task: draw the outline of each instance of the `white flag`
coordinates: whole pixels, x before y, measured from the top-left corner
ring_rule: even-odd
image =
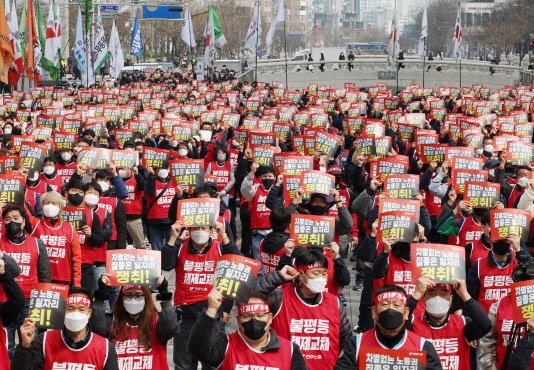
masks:
[[[395,0],[394,11],[394,17],[392,21],[392,24],[388,49],[388,66],[391,67],[396,64],[397,60],[397,56],[399,49],[398,18],[397,11],[396,2]]]
[[[76,32],[75,43],[75,47],[74,54],[77,61],[78,62],[77,67],[81,72],[81,73],[85,73],[86,69],[86,61],[84,41],[81,12],[81,7],[79,6],[77,23]]]
[[[279,0],[277,9],[272,23],[267,35],[266,40],[266,45],[267,47],[271,45],[273,41],[276,29],[277,23],[280,22],[284,22],[285,20],[284,0]]]
[[[82,78],[81,83],[87,88],[92,85],[95,83],[93,71],[94,71],[94,66],[93,59],[91,53],[91,46],[90,39],[91,37],[90,32],[88,29],[85,41],[85,57],[87,68],[87,74],[82,74]]]
[[[94,48],[94,71],[96,75],[104,65],[104,64],[108,56],[108,52],[104,30],[104,29],[100,12],[100,7],[98,7],[98,11],[96,27],[95,33]]]
[[[255,56],[259,46],[261,45],[261,40],[260,36],[262,31],[261,28],[260,5],[260,2],[258,0],[255,10],[254,15],[249,28],[247,34],[244,46],[244,49],[251,51]]]
[[[110,64],[110,73],[113,78],[118,79],[124,66],[124,58],[119,36],[118,31],[116,25],[115,18],[113,22],[109,44]]]
[[[196,43],[194,35],[193,26],[190,12],[189,8],[186,8],[182,27],[181,36],[182,40],[189,46],[194,48],[195,46],[196,48]]]
[[[426,55],[426,43],[428,35],[427,11],[426,0],[425,2],[424,9],[421,28],[420,36],[419,40],[418,53],[421,57],[424,61],[424,59]]]
[[[459,6],[456,21],[454,39],[453,37],[454,47],[454,54],[456,62],[458,62],[461,58],[462,37],[461,16],[461,2],[459,2],[458,5]]]
[[[59,70],[59,59],[58,50],[60,47],[59,40],[56,33],[57,31],[57,23],[54,14],[52,3],[50,3],[47,24],[46,28],[47,28],[45,48],[45,52],[43,61],[43,65],[50,73],[53,79],[57,79],[57,75],[55,78],[52,76],[57,74]]]
[[[215,44],[216,44],[214,28],[213,12],[210,11],[208,19],[208,23],[206,29],[206,41],[205,48],[203,64],[208,68],[213,68],[215,60]]]

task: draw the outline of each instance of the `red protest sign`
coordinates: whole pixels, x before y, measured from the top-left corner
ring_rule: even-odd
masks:
[[[161,275],[161,251],[138,249],[128,249],[126,250],[108,250],[106,253],[106,271],[109,275],[110,285],[115,286],[135,285],[142,286],[154,286],[157,282],[158,275]]]
[[[473,181],[482,183],[488,181],[488,170],[459,170],[452,168],[452,182],[454,190],[458,194],[464,194],[465,190],[465,183],[468,181]]]
[[[464,200],[470,202],[473,208],[492,208],[494,204],[500,200],[500,184],[493,183],[489,182],[477,182],[467,181],[465,184]]]
[[[519,282],[511,284],[511,293],[513,308],[513,320],[515,324],[519,324],[525,322],[529,319],[534,316],[534,281],[530,280]]]
[[[318,171],[314,170],[309,170],[301,172],[301,184],[305,192],[303,198],[305,200],[309,200],[312,193],[319,193],[324,194],[330,196],[330,191],[335,188],[335,176]]]
[[[387,175],[392,175],[407,174],[409,166],[409,157],[402,155],[394,155],[387,158],[378,158],[377,170],[379,175],[380,175],[379,180],[382,184]]]
[[[410,364],[409,368],[415,370],[422,370],[426,369],[427,357],[426,351],[412,351],[395,349],[379,348],[368,348],[364,347],[359,349],[358,370],[384,370],[384,364],[390,365],[389,369],[402,369],[408,366],[405,364]]]
[[[465,251],[464,247],[440,244],[422,243],[412,243],[410,250],[412,273],[412,281],[417,281],[418,278],[424,275],[428,275],[437,283],[450,283],[452,279],[457,278],[462,280],[466,280],[465,261]]]
[[[176,220],[186,227],[211,227],[219,219],[220,199],[206,198],[189,198],[187,199],[178,200],[177,215]]]
[[[220,287],[220,291],[224,297],[241,302],[248,302],[251,293],[255,283],[259,270],[261,266],[261,262],[252,259],[237,255],[227,254],[218,258],[215,272],[212,279],[216,280],[215,281],[214,287]],[[210,286],[213,281],[208,281]]]
[[[396,199],[413,199],[415,194],[419,192],[419,185],[420,175],[404,175],[390,175],[385,178],[384,185],[384,193],[388,194],[389,197]]]
[[[530,228],[531,216],[530,212],[520,209],[506,208],[504,209],[494,209],[490,211],[491,219],[491,234],[492,240],[506,239],[511,235],[515,235],[519,237],[527,243],[530,232]]]
[[[424,163],[429,163],[433,161],[440,162],[445,162],[445,157],[446,149],[448,148],[448,144],[423,144],[420,146],[421,158]]]
[[[335,230],[335,217],[321,216],[291,214],[290,237],[294,241],[295,245],[323,247],[329,247],[334,240]]]
[[[64,326],[64,319],[66,310],[69,287],[70,286],[51,283],[35,283],[31,285],[29,312],[29,316],[27,317],[34,319],[35,326],[39,328],[52,329],[62,329]]]
[[[392,211],[379,214],[378,219],[378,232],[376,241],[381,242],[385,238],[390,236],[395,238],[399,242],[405,242],[410,243],[413,241],[415,225],[417,216],[416,212],[398,211]]]

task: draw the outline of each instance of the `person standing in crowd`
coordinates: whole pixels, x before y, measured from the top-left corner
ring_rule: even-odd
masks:
[[[30,370],[63,369],[88,369],[119,370],[116,350],[114,345],[106,339],[93,332],[88,324],[92,313],[91,304],[93,297],[91,291],[80,287],[71,287],[67,299],[64,326],[63,330],[52,330],[38,335],[34,340],[36,329],[32,318],[27,318],[21,328],[22,341],[16,348],[11,364],[11,369]]]
[[[164,276],[159,276],[157,282],[158,293],[156,299],[161,302],[161,309],[159,313],[153,301],[150,287],[134,286],[129,285],[120,287],[118,298],[113,307],[113,313],[105,314],[104,301],[109,296],[107,287],[110,283],[108,274],[103,274],[99,283],[99,289],[95,292],[90,322],[93,332],[109,339],[115,346],[118,358],[120,370],[130,370],[133,363],[142,363],[155,369],[168,370],[167,359],[167,342],[175,336],[178,330],[178,323],[175,311],[171,303],[172,293],[167,290],[168,283]]]
[[[219,288],[215,288],[208,294],[208,308],[202,312],[192,328],[188,344],[189,350],[193,356],[202,362],[218,368],[232,370],[240,366],[262,366],[280,369],[295,370],[308,369],[307,365],[300,350],[298,345],[287,339],[279,337],[271,327],[273,315],[270,311],[268,297],[253,291],[247,303],[239,303],[237,320],[238,330],[234,333],[229,335],[215,329],[217,322],[217,312],[223,301],[223,297]],[[285,279],[290,280],[292,275],[286,274]],[[290,268],[286,268],[280,273],[284,274]]]
[[[174,350],[173,357],[175,369],[188,370],[191,366],[191,355],[187,348],[187,342],[192,327],[201,313],[208,305],[208,294],[213,286],[216,263],[219,257],[226,254],[241,254],[235,243],[225,234],[224,225],[218,221],[211,227],[192,227],[187,229],[182,229],[182,224],[178,221],[171,226],[171,237],[162,248],[162,270],[167,271],[175,270],[176,278],[176,290],[174,294],[174,306],[178,309],[181,320],[180,330],[174,338]],[[223,314],[220,309],[218,315],[223,323],[228,322],[233,301],[228,300]],[[220,242],[213,239],[213,228],[217,231]],[[220,326],[216,329],[221,330]]]
[[[426,351],[426,370],[441,370],[442,366],[437,352],[431,341],[425,339],[409,330],[407,326],[410,314],[410,310],[407,306],[407,297],[404,289],[396,285],[385,285],[377,289],[375,296],[375,306],[372,307],[372,312],[373,318],[376,322],[376,327],[363,333],[352,337],[347,342],[341,357],[340,358],[334,369],[357,369],[359,362],[359,352],[361,348],[381,348],[418,351]]]
[[[296,270],[288,266],[284,267],[285,271],[274,271],[257,281],[254,291],[269,296],[270,304],[270,310],[273,314],[273,321],[271,326],[280,337],[288,339],[298,344],[309,369],[317,369],[332,368],[350,337],[351,328],[345,309],[336,296],[325,291],[328,275],[328,261],[321,250],[311,248],[301,250],[295,259]],[[326,344],[319,347],[311,345],[312,339]],[[276,289],[285,283],[282,289]],[[293,284],[285,284],[295,280]]]
[[[146,249],[144,238],[143,226],[141,217],[142,215],[142,199],[145,186],[145,179],[136,166],[132,168],[122,168],[118,171],[128,191],[128,198],[123,200],[126,214],[126,225],[128,233],[133,240],[133,244],[136,249]]]

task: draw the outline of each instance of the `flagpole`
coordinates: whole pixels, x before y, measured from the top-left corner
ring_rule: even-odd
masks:
[[[288,75],[287,56],[288,56],[287,51],[287,44],[286,25],[286,21],[284,16],[284,42],[285,60],[285,71],[286,85],[286,89],[288,89],[289,88],[288,83]]]
[[[426,36],[425,38],[425,46],[423,48],[424,52],[423,50],[423,90],[425,87],[425,78],[426,60]]]
[[[459,62],[460,62],[459,66],[460,64],[460,81],[459,79],[460,86],[459,86],[461,91],[462,87],[462,64],[461,59],[462,61],[461,56]]]
[[[261,6],[261,0],[256,0],[258,1],[257,8],[258,6],[257,12],[258,10],[258,18],[256,21],[256,31],[257,37],[255,51],[255,71],[256,89],[257,87],[258,80],[257,75],[258,71],[257,66],[258,57],[257,56],[257,51],[258,46],[259,34],[258,24],[260,20],[259,19],[260,17],[259,10]]]

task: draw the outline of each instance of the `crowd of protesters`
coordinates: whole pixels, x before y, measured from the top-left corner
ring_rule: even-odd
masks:
[[[172,361],[176,370],[202,369],[393,369],[387,357],[399,350],[425,353],[425,369],[534,369],[534,315],[523,324],[515,323],[517,306],[511,295],[512,283],[534,283],[534,222],[503,237],[496,232],[494,210],[525,210],[529,220],[534,219],[532,86],[504,86],[497,91],[483,86],[423,88],[416,84],[396,93],[383,84],[360,90],[357,80],[337,89],[312,83],[303,90],[286,90],[281,83],[243,82],[227,71],[209,83],[195,79],[194,73],[149,70],[122,75],[118,80],[60,90],[44,86],[0,98],[2,145],[0,152],[1,213],[0,234],[0,324],[6,335],[0,335],[0,364],[2,369],[119,369],[124,370],[169,369],[167,345],[173,341]],[[161,250],[161,270],[175,273],[173,290],[163,274],[153,286],[114,286],[106,267],[106,251],[128,249]],[[382,162],[406,163],[399,174],[415,175],[418,186],[410,202],[418,209],[407,240],[383,231],[383,202],[394,199],[383,180],[393,173],[380,172]],[[290,176],[273,159],[268,166],[256,157],[251,135],[262,132],[277,151],[312,161],[310,170],[330,174],[334,185],[326,192],[308,192],[304,183],[289,193],[285,177]],[[413,245],[455,245],[465,252],[465,278],[453,277],[444,283],[427,274],[412,279]],[[213,278],[218,258],[231,253],[260,261],[262,266],[247,302],[226,299]],[[52,283],[70,286],[62,330],[42,330],[30,315],[30,300],[34,283]],[[462,154],[487,183],[499,184],[499,199],[487,207],[476,203],[457,187],[459,162],[441,155],[428,155],[427,148],[465,148]],[[175,183],[170,167],[147,165],[146,148],[164,149],[170,159],[202,159],[206,176],[203,184],[191,190],[186,182]],[[294,214],[332,217],[335,227],[333,241],[323,246],[307,246],[292,237],[291,222]],[[186,227],[177,218],[178,201],[191,198],[220,199],[219,219],[210,227]],[[139,163],[128,167],[109,161],[95,169],[80,161],[84,152],[95,149],[137,152]],[[48,150],[40,168],[25,164],[20,148],[26,140],[47,144]],[[65,207],[83,207],[88,223],[79,230],[63,218]],[[11,177],[24,183],[24,201],[17,204],[4,196]],[[347,311],[346,290],[361,291],[358,322],[353,322]],[[77,132],[72,147],[57,146],[53,133]],[[192,129],[189,138],[177,137],[166,118]],[[328,154],[314,143],[322,132],[336,143]],[[367,365],[369,349],[385,351],[382,363]],[[510,142],[525,143],[531,148],[526,157],[511,150]],[[129,140],[118,140],[117,131],[137,127]],[[234,315],[238,330],[231,334],[226,324]],[[230,125],[223,114],[238,114],[239,120]],[[95,131],[90,117],[99,118],[104,127]],[[66,120],[82,122],[75,130],[67,129]],[[361,144],[365,138],[371,138],[373,150]],[[290,125],[284,132],[274,128],[276,124]],[[385,139],[385,150],[377,150]]]

